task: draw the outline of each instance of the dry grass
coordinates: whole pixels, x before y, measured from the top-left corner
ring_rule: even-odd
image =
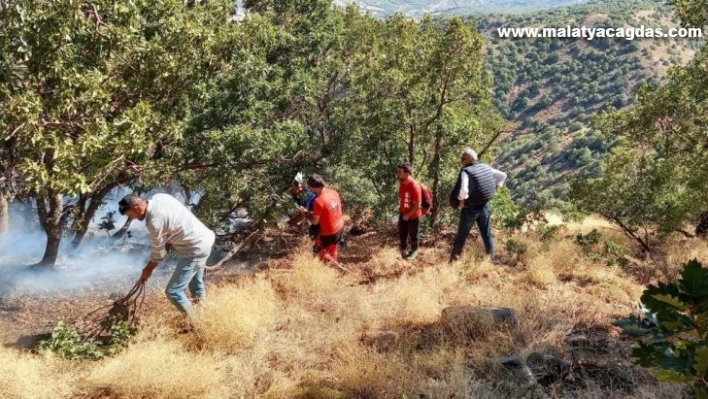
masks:
[[[544,289],[556,282],[556,275],[552,264],[538,257],[532,260],[529,265],[524,280],[539,288]]]
[[[700,239],[688,240],[679,235],[672,235],[663,246],[666,253],[666,263],[676,269],[680,269],[678,266],[693,259],[708,259],[708,247],[706,244],[706,240]]]
[[[70,366],[52,357],[39,357],[20,353],[16,351],[0,347],[0,398],[6,399],[23,398],[53,398],[68,397],[72,392],[72,386],[74,379],[70,374],[62,372]]]
[[[208,306],[200,310],[192,333],[181,333],[185,323],[168,307],[154,311],[131,346],[114,357],[100,362],[66,362],[0,348],[0,398],[59,398],[63,397],[110,398],[215,398],[219,397],[324,398],[478,397],[536,397],[544,392],[530,391],[513,378],[503,377],[497,358],[512,355],[524,357],[535,350],[570,358],[566,338],[574,334],[604,331],[611,337],[613,318],[630,313],[644,288],[618,266],[610,266],[589,257],[574,241],[576,231],[588,232],[600,224],[597,220],[566,226],[568,231],[542,243],[530,234],[497,238],[499,243],[512,238],[528,246],[517,266],[498,266],[484,259],[479,243],[469,244],[463,259],[448,266],[446,248],[423,248],[417,262],[402,262],[396,248],[382,248],[363,264],[350,264],[355,273],[344,274],[312,258],[307,243],[287,262],[288,270],[268,271],[249,276],[229,285],[210,286]],[[491,325],[456,333],[437,323],[443,308],[458,305],[511,307],[517,311],[519,325],[513,329]],[[676,394],[676,385],[661,385],[642,379],[629,395],[591,378],[582,390],[562,382],[559,388],[568,397],[664,397]],[[362,344],[361,337],[379,329],[393,330],[397,335],[393,345],[381,350]],[[700,244],[666,243],[675,261],[707,254]],[[610,363],[629,360],[618,350],[601,354]],[[603,238],[629,244],[611,231],[602,230]],[[634,368],[627,368],[628,375],[640,375]],[[367,279],[369,273],[386,278]]]
[[[219,365],[218,359],[207,354],[189,352],[182,347],[178,341],[164,337],[136,343],[120,354],[100,364],[90,372],[85,381],[91,391],[98,393],[109,394],[114,397],[127,398],[149,397],[154,398],[217,398],[223,396],[221,382],[224,378],[224,371]]]
[[[236,353],[244,349],[253,348],[262,337],[267,336],[275,328],[277,304],[276,294],[270,283],[263,278],[258,277],[237,287],[233,286],[222,287],[208,300],[215,305],[207,306],[197,319],[195,339],[205,348],[222,351],[226,353]],[[222,304],[229,304],[229,306],[219,306]]]

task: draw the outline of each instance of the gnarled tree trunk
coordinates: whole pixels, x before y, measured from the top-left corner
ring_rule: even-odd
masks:
[[[62,230],[64,218],[62,217],[63,211],[63,199],[61,195],[57,194],[48,196],[48,200],[41,196],[37,197],[36,201],[40,222],[47,235],[47,241],[44,254],[42,260],[34,266],[41,267],[54,267],[59,251],[59,245],[61,240]]]
[[[74,249],[78,248],[86,235],[88,228],[98,209],[103,202],[103,200],[109,192],[119,185],[118,183],[111,183],[101,189],[90,197],[90,201],[87,209],[83,213],[83,209],[80,210],[81,214],[81,220],[77,227],[76,232],[71,244]]]

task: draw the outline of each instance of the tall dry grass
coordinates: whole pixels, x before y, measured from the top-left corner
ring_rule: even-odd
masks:
[[[66,362],[52,358],[20,353],[13,349],[0,349],[0,398],[223,398],[333,398],[472,397],[489,398],[543,395],[504,375],[497,359],[509,355],[523,357],[535,350],[568,357],[567,339],[579,325],[608,330],[613,318],[631,312],[643,288],[619,266],[610,266],[589,256],[574,241],[574,231],[586,231],[598,221],[568,227],[567,233],[542,243],[532,235],[498,237],[499,242],[513,238],[525,242],[529,248],[517,266],[496,265],[483,258],[478,243],[460,261],[448,266],[446,260],[447,248],[422,248],[417,262],[403,262],[394,246],[375,251],[365,265],[349,265],[355,273],[343,274],[311,257],[307,243],[291,258],[289,270],[267,271],[240,279],[237,283],[209,287],[209,301],[199,312],[191,332],[184,333],[184,321],[174,316],[169,305],[156,309],[143,326],[134,343],[116,356],[99,362]],[[443,308],[456,305],[511,307],[517,311],[519,324],[515,329],[493,328],[476,330],[471,334],[453,334],[437,323]],[[643,380],[632,395],[591,381],[584,390],[572,391],[571,397],[666,397],[678,392],[675,385],[659,385]],[[363,337],[380,330],[393,330],[397,338],[385,349],[364,345]],[[620,239],[603,231],[603,238]],[[370,280],[369,273],[382,277]],[[692,252],[701,256],[698,246]]]
[[[9,348],[0,347],[0,398],[5,399],[28,398],[54,398],[71,397],[76,379],[71,373],[72,365],[50,356],[35,356],[18,352]]]

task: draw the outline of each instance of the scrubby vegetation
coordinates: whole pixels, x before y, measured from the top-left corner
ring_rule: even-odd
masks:
[[[0,347],[0,397],[134,398],[223,397],[379,398],[384,397],[680,397],[687,387],[654,378],[689,383],[704,396],[706,366],[701,295],[706,273],[693,258],[704,261],[708,223],[706,142],[707,50],[703,42],[602,40],[504,40],[493,37],[496,27],[541,25],[646,26],[708,25],[708,5],[698,0],[669,0],[670,9],[653,1],[604,1],[537,14],[413,20],[398,14],[379,21],[356,7],[337,8],[327,0],[247,0],[248,17],[236,19],[232,1],[23,2],[0,3],[0,131],[0,238],[8,238],[8,203],[22,204],[29,221],[48,235],[40,266],[54,266],[64,239],[79,247],[107,194],[119,186],[141,193],[170,186],[181,191],[194,212],[225,241],[234,238],[233,218],[248,216],[261,235],[273,234],[277,217],[293,206],[283,192],[296,172],[320,172],[342,193],[348,227],[358,228],[341,259],[351,272],[345,275],[312,259],[306,241],[285,258],[272,257],[263,271],[211,283],[208,303],[189,326],[165,307],[169,306],[159,292],[136,332],[119,325],[107,347],[85,340],[63,323],[33,354]],[[511,175],[493,202],[499,264],[488,263],[479,244],[470,244],[462,261],[445,264],[456,214],[444,202],[457,176],[460,149],[470,146]],[[401,260],[388,228],[396,202],[395,164],[404,159],[413,164],[416,177],[431,187],[437,205],[422,230],[428,238],[415,263]],[[626,331],[642,337],[632,365],[632,340],[621,337],[611,321],[631,314],[640,298],[650,312],[623,322]],[[548,223],[548,208],[560,208],[571,223]],[[116,229],[110,211],[99,225],[99,231]]]
[[[630,343],[619,339],[611,321],[632,312],[646,282],[673,278],[681,273],[680,263],[705,254],[704,243],[675,237],[665,243],[667,268],[627,258],[627,264],[606,262],[616,255],[603,252],[604,244],[613,242],[631,255],[638,246],[601,220],[586,219],[582,222],[556,226],[552,237],[542,231],[507,233],[498,238],[503,266],[484,262],[481,241],[471,242],[462,260],[451,265],[440,263],[449,249],[446,240],[427,239],[416,264],[400,260],[391,236],[376,234],[355,238],[342,256],[354,273],[344,275],[312,258],[307,241],[302,243],[302,252],[271,262],[269,269],[230,282],[210,286],[208,306],[201,310],[192,333],[183,333],[183,322],[168,310],[171,305],[159,293],[150,299],[159,305],[147,314],[133,343],[113,356],[99,361],[64,360],[59,357],[18,354],[14,349],[2,348],[0,387],[7,397],[155,397],[170,398],[235,396],[280,398],[451,397],[537,397],[552,390],[563,397],[679,397],[682,386],[658,382],[643,369],[631,365]],[[503,367],[500,359],[507,356],[525,357],[534,351],[571,362],[571,378],[553,382],[551,387],[533,386]],[[515,326],[480,323],[452,328],[440,321],[444,308],[461,305],[514,308],[518,322]],[[527,251],[515,254],[502,249],[508,242],[524,243]]]
[[[618,143],[616,136],[604,134],[605,129],[594,125],[592,119],[608,107],[620,109],[633,104],[640,85],[656,87],[662,82],[668,65],[685,65],[703,44],[704,40],[652,39],[597,39],[592,40],[550,39],[499,39],[497,28],[586,26],[591,27],[646,27],[666,29],[680,25],[671,7],[657,1],[617,1],[607,0],[544,12],[515,15],[495,15],[472,18],[487,40],[487,67],[494,75],[494,103],[507,120],[515,122],[517,127],[495,150],[496,160],[501,167],[512,172],[509,186],[516,200],[527,207],[534,208],[572,210],[569,179],[578,172],[596,177],[601,174],[601,161]]]

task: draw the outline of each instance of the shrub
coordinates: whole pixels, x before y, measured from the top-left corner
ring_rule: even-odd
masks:
[[[542,241],[548,241],[556,237],[557,233],[561,230],[562,226],[560,225],[541,225],[537,227],[536,231]]]
[[[517,258],[525,254],[528,249],[527,245],[524,243],[515,239],[511,239],[506,242],[506,248],[507,252],[511,255],[515,255]]]
[[[43,341],[39,342],[36,348],[40,353],[52,352],[63,358],[70,359],[99,359],[104,357],[104,353],[94,340],[85,340],[80,333],[61,320],[53,330],[51,338]]]
[[[65,359],[84,359],[97,360],[114,354],[127,345],[129,341],[134,335],[136,330],[130,326],[128,322],[122,320],[114,322],[110,325],[108,330],[110,335],[102,342],[87,338],[81,335],[81,333],[63,321],[59,321],[57,325],[53,330],[51,338],[39,342],[36,347],[36,350],[41,353],[46,353],[51,352]]]
[[[632,356],[640,366],[653,368],[653,375],[661,381],[679,382],[689,384],[695,392],[698,398],[708,398],[708,269],[695,259],[683,265],[681,278],[676,282],[667,284],[649,285],[645,290],[641,298],[641,307],[637,314],[617,320],[614,325],[621,327],[623,334],[629,336],[637,345],[632,352]]]
[[[584,235],[580,232],[576,237],[576,243],[580,246],[587,249],[588,248],[598,244],[600,241],[601,236],[597,229],[593,229],[592,231]]]

